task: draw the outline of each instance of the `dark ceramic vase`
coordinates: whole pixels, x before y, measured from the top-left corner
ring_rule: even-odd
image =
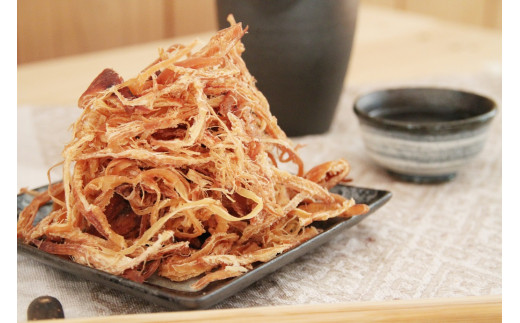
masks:
[[[329,130],[344,83],[354,35],[357,15],[358,0],[217,0],[219,28],[224,28],[230,26],[226,19],[231,12],[237,22],[242,22],[244,27],[249,26],[248,33],[242,38],[246,49],[243,57],[251,74],[257,79],[257,86],[269,102],[272,114],[276,117],[281,128],[290,136],[298,136],[323,133]]]

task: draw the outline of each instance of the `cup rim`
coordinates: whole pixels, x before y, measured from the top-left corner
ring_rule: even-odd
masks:
[[[498,108],[496,102],[488,97],[469,91],[443,87],[396,87],[371,91],[360,95],[354,100],[353,110],[360,120],[368,123],[376,127],[392,130],[398,130],[408,132],[420,132],[433,133],[441,131],[455,131],[461,129],[473,129],[490,122],[497,113]],[[399,94],[408,95],[420,92],[430,95],[437,94],[460,94],[466,97],[475,99],[482,103],[484,107],[484,112],[475,114],[461,119],[445,121],[419,122],[395,120],[387,119],[383,117],[371,115],[367,110],[368,106],[361,105],[370,98],[392,94],[394,95]],[[385,103],[383,99],[381,103]]]

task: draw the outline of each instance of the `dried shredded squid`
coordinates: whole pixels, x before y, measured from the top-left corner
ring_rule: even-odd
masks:
[[[305,173],[303,164],[294,147],[271,114],[267,100],[257,88],[241,57],[244,48],[241,39],[247,31],[230,17],[231,26],[220,31],[200,50],[194,51],[195,45],[175,45],[160,51],[158,59],[133,78],[125,81],[112,69],[105,69],[92,83],[77,103],[84,110],[73,126],[73,138],[63,150],[63,180],[39,195],[20,214],[17,227],[18,238],[47,252],[70,257],[75,262],[141,282],[156,274],[175,281],[196,278],[193,288],[202,288],[212,282],[238,276],[248,271],[258,262],[266,262],[320,233],[311,223],[334,217],[348,217],[369,211],[367,206],[331,193],[327,190],[346,178],[351,166],[344,160],[331,161],[317,166]],[[37,224],[33,224],[38,209],[50,200],[54,202],[52,212]],[[279,163],[293,163],[299,169],[296,175],[278,168]]]

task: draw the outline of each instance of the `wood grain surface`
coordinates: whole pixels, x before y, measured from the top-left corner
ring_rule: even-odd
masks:
[[[367,5],[360,8],[357,29],[347,75],[347,85],[358,85],[430,76],[463,73],[473,73],[486,68],[500,68],[502,39],[500,31],[478,28],[462,24],[450,23],[433,18]],[[197,39],[205,41],[214,33],[204,33],[171,38],[151,42],[39,62],[19,65],[17,71],[18,105],[33,105],[37,106],[64,105],[75,106],[80,95],[104,68],[113,68],[126,79],[133,76],[155,59],[159,47],[167,47],[174,43],[188,44]]]
[[[502,317],[502,301],[500,296],[487,296],[483,297],[473,297],[400,301],[370,302],[359,302],[335,304],[310,304],[294,306],[281,306],[199,311],[171,312],[112,316],[80,319],[65,320],[69,323],[87,322],[92,323],[125,322],[125,323],[200,322],[298,322],[302,323],[311,322],[463,322],[500,322]],[[56,320],[37,321],[43,323],[60,322]]]
[[[214,31],[217,27],[215,0],[198,0],[194,1],[184,0],[107,0],[18,0],[18,64],[66,56],[131,45],[197,33]],[[404,12],[417,13],[447,21],[500,30],[502,25],[501,12],[501,1],[491,0],[361,0],[361,6],[367,4],[389,8]]]

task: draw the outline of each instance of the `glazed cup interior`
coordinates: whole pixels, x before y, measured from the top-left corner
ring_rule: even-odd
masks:
[[[497,108],[494,101],[481,95],[463,91],[439,88],[402,88],[376,91],[362,96],[356,100],[354,107],[355,114],[363,121],[370,123],[372,126],[409,132],[432,134],[460,129],[471,129],[490,121],[496,113]]]

